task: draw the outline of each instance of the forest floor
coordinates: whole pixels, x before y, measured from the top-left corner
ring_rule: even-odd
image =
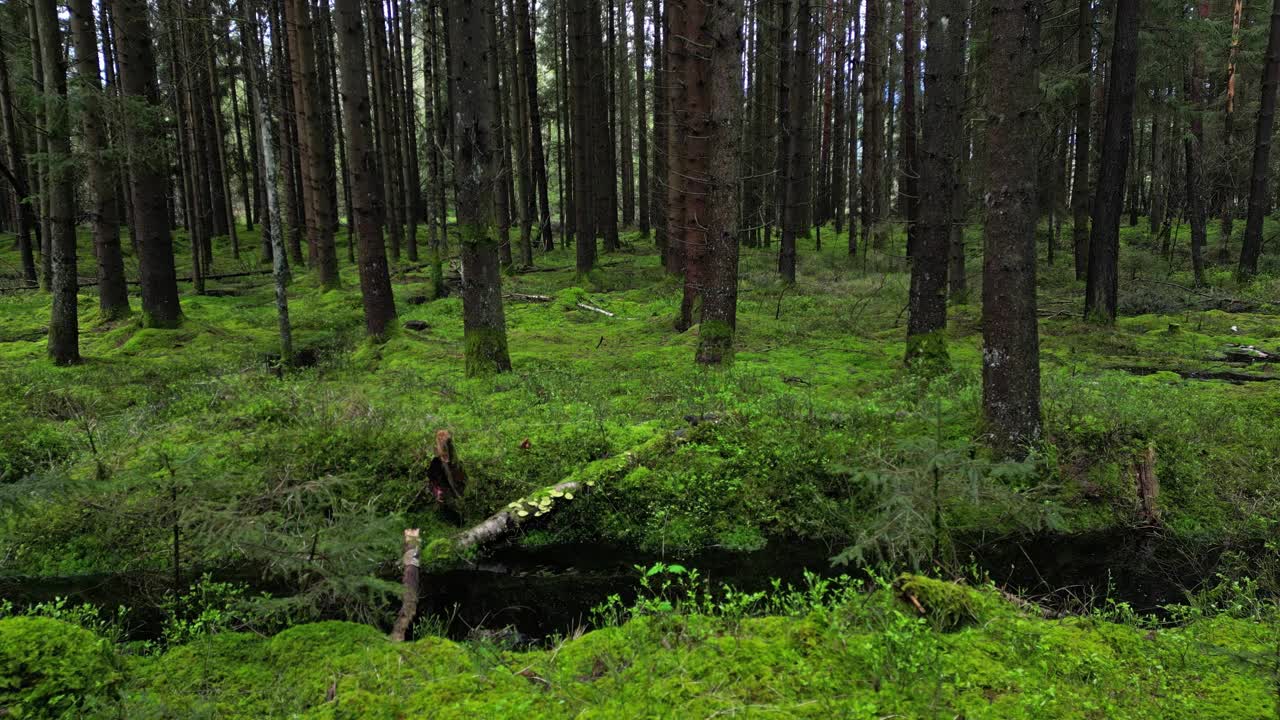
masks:
[[[736,361],[724,370],[694,364],[698,328],[674,332],[680,285],[662,272],[650,241],[627,233],[625,251],[602,256],[603,266],[584,279],[574,276],[572,249],[537,255],[538,270],[503,278],[513,373],[479,380],[463,377],[461,299],[432,299],[426,269],[402,269],[392,278],[401,322],[420,321],[375,346],[365,341],[355,268],[343,264],[343,289],[321,294],[300,267],[289,294],[296,343],[306,366],[280,372],[270,276],[254,274],[210,283],[204,297],[183,286],[184,325],[176,330],[141,329],[134,320],[99,324],[92,288],[81,294],[82,365],[57,369],[44,357],[49,298],[33,291],[0,293],[0,575],[49,578],[170,570],[177,526],[184,570],[246,565],[284,579],[301,593],[274,601],[274,611],[291,622],[321,615],[386,622],[402,528],[420,526],[428,543],[584,468],[600,468],[594,488],[523,529],[516,541],[528,547],[590,542],[682,557],[709,548],[748,551],[801,539],[826,541],[841,561],[923,566],[936,559],[964,562],[960,540],[1139,526],[1135,468],[1154,450],[1161,536],[1192,549],[1227,549],[1224,576],[1275,572],[1255,551],[1277,539],[1280,461],[1280,365],[1228,360],[1235,345],[1280,353],[1280,263],[1269,253],[1262,278],[1243,288],[1233,283],[1230,266],[1211,265],[1208,289],[1191,288],[1184,227],[1171,262],[1156,253],[1143,228],[1125,228],[1121,265],[1121,318],[1113,329],[1083,322],[1068,251],[1041,269],[1040,294],[1045,445],[1026,463],[994,462],[981,446],[980,268],[973,253],[969,273],[973,301],[952,305],[947,335],[953,371],[922,379],[902,367],[908,278],[903,260],[878,251],[853,260],[830,228],[801,244],[799,282],[788,289],[777,280],[773,250],[743,248]],[[796,647],[850,648],[833,630],[782,620],[755,621],[733,637],[673,651],[632,658],[633,647],[609,650],[635,673],[663,677],[665,663],[704,662],[753,642]],[[468,491],[449,514],[431,503],[425,477],[438,429],[450,430],[468,474]],[[742,697],[704,713],[760,704],[787,690],[763,679],[782,669],[765,665]],[[256,270],[256,233],[241,232],[242,262],[220,243],[213,273]],[[456,648],[458,681],[460,697],[498,677]],[[941,635],[930,641],[940,678],[967,674]],[[217,650],[247,658],[273,642],[228,635]],[[653,629],[637,623],[575,643],[626,643]],[[581,702],[602,690],[587,680],[561,687],[559,702]],[[359,650],[350,662],[373,668],[402,650]],[[0,238],[0,275],[14,275],[18,258],[8,238]],[[1089,640],[1121,654],[1135,651],[1104,628]],[[832,707],[799,699],[793,714],[831,714]],[[1016,691],[1021,703],[1050,670],[1040,669]],[[972,691],[994,703],[1006,692],[998,682]],[[1053,640],[1016,662],[1053,659]],[[1193,625],[1178,633],[1179,643],[1204,644]],[[747,676],[684,680],[735,685]],[[1032,636],[1083,632],[1057,624]],[[569,664],[563,678],[600,675]],[[654,703],[647,685],[627,702]],[[892,702],[850,715],[895,712]],[[178,239],[180,276],[186,273],[185,241]],[[981,246],[980,228],[969,231],[971,254]],[[95,267],[86,240],[80,268]],[[550,302],[530,302],[515,295],[549,295]],[[497,673],[516,685],[540,682]],[[1078,717],[1121,717],[1102,709]],[[633,452],[628,463],[600,463]]]

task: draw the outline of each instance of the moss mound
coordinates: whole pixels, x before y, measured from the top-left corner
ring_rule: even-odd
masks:
[[[24,720],[37,720],[47,718],[102,718],[115,716],[115,701],[124,679],[121,665],[110,644],[87,630],[54,619],[35,617],[15,617],[0,620],[0,716]]]

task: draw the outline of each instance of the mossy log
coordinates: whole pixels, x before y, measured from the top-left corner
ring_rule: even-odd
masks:
[[[469,555],[504,538],[527,523],[547,515],[593,490],[599,485],[621,477],[646,459],[665,452],[670,445],[684,440],[689,432],[686,427],[674,431],[660,433],[620,454],[589,463],[558,483],[537,490],[508,504],[481,522],[464,530],[450,538],[441,538],[431,542],[424,553],[424,561],[431,563],[436,569],[451,564],[452,560]],[[721,419],[716,415],[697,416],[699,423],[713,423]]]

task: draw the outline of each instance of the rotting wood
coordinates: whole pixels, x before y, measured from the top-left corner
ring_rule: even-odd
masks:
[[[411,623],[416,616],[419,593],[420,559],[420,529],[404,529],[404,546],[402,562],[404,568],[402,582],[402,604],[388,639],[394,642],[403,642]]]

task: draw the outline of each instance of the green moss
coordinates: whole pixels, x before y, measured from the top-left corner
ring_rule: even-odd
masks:
[[[907,365],[918,371],[930,374],[940,374],[950,369],[950,360],[947,349],[945,330],[937,330],[932,332],[917,334],[911,334],[907,335],[905,359]]]
[[[504,329],[488,329],[475,328],[465,331],[465,342],[466,372],[468,377],[479,377],[504,372],[510,369],[510,362],[508,354],[506,333]]]
[[[0,708],[4,715],[18,719],[69,718],[105,718],[117,716],[116,700],[125,675],[111,645],[91,632],[61,621],[37,617],[0,618]]]
[[[895,585],[869,594],[839,592],[784,615],[746,618],[682,613],[642,615],[624,624],[592,631],[545,649],[502,653],[436,638],[392,645],[377,633],[331,623],[294,628],[286,641],[239,637],[173,649],[158,658],[137,661],[124,708],[128,717],[185,717],[201,713],[227,718],[293,717],[590,718],[706,716],[742,708],[766,708],[769,715],[808,717],[956,716],[994,718],[1269,718],[1276,712],[1273,659],[1277,630],[1273,624],[1219,617],[1155,629],[1093,617],[1046,620],[1008,604],[993,589],[962,587],[917,576],[902,576]],[[908,589],[925,603],[947,608],[951,624],[923,617],[899,596]],[[200,670],[200,666],[227,668],[223,673]]]

